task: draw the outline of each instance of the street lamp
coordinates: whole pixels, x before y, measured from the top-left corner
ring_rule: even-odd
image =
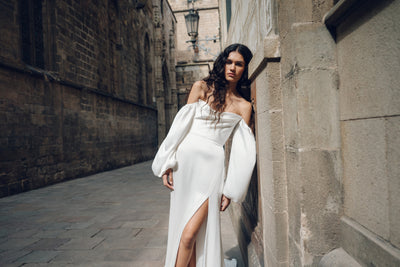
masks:
[[[188,14],[185,15],[185,19],[187,31],[188,34],[191,38],[190,42],[192,42],[193,49],[195,49],[196,45],[196,38],[198,35],[198,28],[199,16],[197,11],[193,9],[190,9]]]

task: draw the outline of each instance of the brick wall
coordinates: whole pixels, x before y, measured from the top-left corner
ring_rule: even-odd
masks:
[[[147,75],[146,79],[154,81],[153,58],[144,58],[144,36],[148,36],[150,50],[147,54],[153,57],[153,15],[151,1],[142,9],[137,9],[126,1],[87,1],[61,0],[56,2],[43,0],[42,4],[44,69],[33,68],[22,61],[20,16],[21,8],[18,1],[0,0],[0,175],[0,197],[22,192],[50,184],[151,159],[157,147],[157,111],[152,101],[154,88],[147,88],[142,75]],[[143,68],[146,59],[149,65],[147,73]]]

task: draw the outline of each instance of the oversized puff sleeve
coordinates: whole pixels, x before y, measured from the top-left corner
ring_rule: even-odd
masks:
[[[256,145],[254,136],[251,130],[247,125],[244,120],[241,120],[235,129],[233,135],[229,162],[226,180],[223,190],[223,194],[228,198],[236,202],[242,202],[245,198],[252,174],[256,160]]]
[[[176,155],[176,151],[179,145],[187,134],[191,127],[195,114],[196,109],[195,106],[196,103],[190,103],[192,104],[187,104],[180,109],[176,115],[168,133],[158,150],[152,164],[152,170],[155,176],[161,177],[170,167],[174,172],[177,167]]]

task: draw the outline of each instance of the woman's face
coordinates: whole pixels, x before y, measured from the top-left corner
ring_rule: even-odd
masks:
[[[243,57],[240,53],[236,51],[233,51],[229,53],[229,54],[225,64],[225,79],[230,83],[237,83],[240,79],[245,69],[245,62]]]

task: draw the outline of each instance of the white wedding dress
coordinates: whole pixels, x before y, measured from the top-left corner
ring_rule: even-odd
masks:
[[[205,200],[209,199],[208,215],[199,232],[196,241],[196,267],[216,267],[225,265],[221,246],[220,223],[219,211],[221,194],[236,202],[242,201],[246,194],[256,159],[256,152],[254,136],[252,132],[240,115],[228,112],[222,112],[218,123],[216,122],[213,110],[205,101],[201,100],[197,102],[185,105],[177,114],[167,136],[161,145],[153,161],[152,168],[155,175],[161,177],[169,167],[173,169],[174,189],[171,193],[167,251],[165,267],[174,267],[181,235],[186,224]],[[224,144],[233,132],[229,165],[225,175],[225,161]]]

